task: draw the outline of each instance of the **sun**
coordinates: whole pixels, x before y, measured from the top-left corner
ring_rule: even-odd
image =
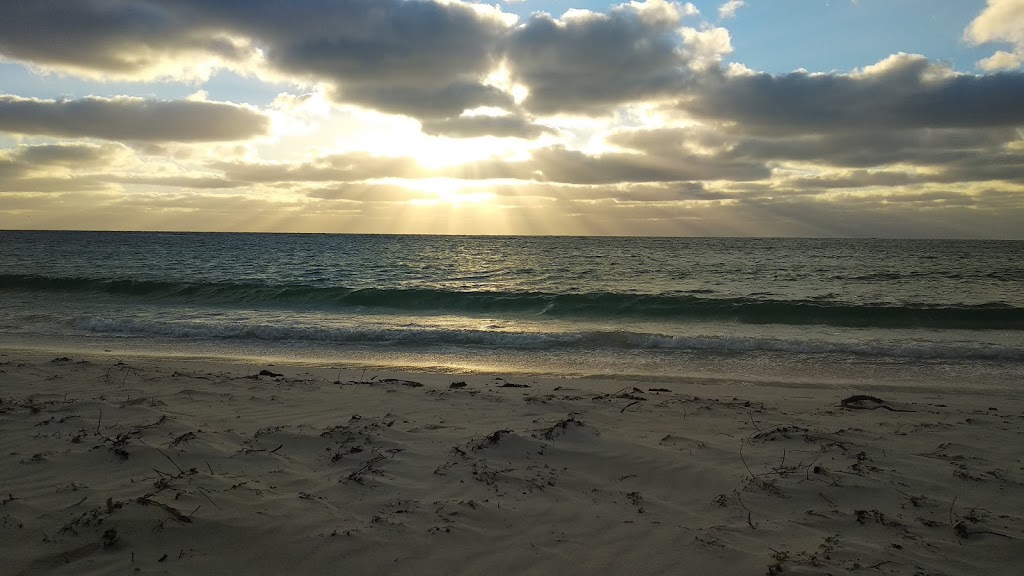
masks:
[[[497,195],[490,191],[482,189],[479,182],[450,178],[427,178],[404,182],[405,187],[411,190],[428,193],[428,196],[410,199],[409,204],[416,206],[440,206],[445,205],[455,207],[465,205],[481,205],[490,203],[497,199]]]

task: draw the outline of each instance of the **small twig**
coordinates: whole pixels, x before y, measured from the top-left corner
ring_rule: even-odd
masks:
[[[210,472],[210,475],[215,475],[212,469],[212,468],[207,460],[204,460],[204,461],[207,465]]]
[[[748,513],[747,522],[750,527],[755,530],[757,529],[757,525],[752,522],[752,514],[751,510],[747,507],[743,501],[739,490],[734,490],[738,500],[741,505]]]
[[[814,465],[814,464],[819,460],[815,459],[805,468],[805,478],[806,480],[810,480],[809,475],[810,471]]]
[[[747,464],[747,463],[743,454],[743,446],[744,444],[741,440],[741,445],[739,451],[740,458],[750,476],[754,479],[757,477],[752,471]]]
[[[269,452],[271,453],[275,453],[283,447],[283,444],[282,444]]]
[[[175,462],[168,455],[158,448],[156,448],[157,451],[167,459],[178,469],[181,474],[185,474],[185,471]]]
[[[79,501],[66,507],[62,509],[62,511],[71,509],[72,508],[76,507],[86,501],[88,497],[87,496],[83,496]]]
[[[201,494],[212,504],[217,508],[222,511],[222,508],[214,502],[206,492],[205,488],[200,487],[199,490],[200,494]]]
[[[641,401],[640,400],[636,400],[625,406],[620,410],[620,413],[624,413],[626,409],[627,409],[634,405],[641,403]]]
[[[752,410],[748,409],[748,416],[750,420],[750,421],[759,432],[762,431],[761,427],[755,422],[752,416]]]

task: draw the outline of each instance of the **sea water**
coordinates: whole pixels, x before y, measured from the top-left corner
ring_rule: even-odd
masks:
[[[355,367],[362,365],[410,369],[536,373],[573,376],[718,377],[791,382],[945,381],[960,385],[1016,386],[1024,372],[1024,241],[550,237],[60,232],[0,232],[0,346],[170,355],[278,359]]]

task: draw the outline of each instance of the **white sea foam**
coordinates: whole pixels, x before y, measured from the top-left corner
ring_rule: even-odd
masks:
[[[520,332],[505,330],[448,329],[435,327],[367,327],[363,328],[268,324],[242,322],[164,321],[91,317],[78,321],[75,326],[79,330],[111,336],[142,336],[213,340],[244,340],[262,342],[301,343],[370,344],[398,346],[476,346],[519,350],[602,349],[621,351],[634,350],[668,350],[716,353],[773,352],[800,354],[832,354],[917,359],[1024,360],[1024,347],[977,342],[853,339],[830,341],[810,339],[735,336],[671,335],[615,331]]]

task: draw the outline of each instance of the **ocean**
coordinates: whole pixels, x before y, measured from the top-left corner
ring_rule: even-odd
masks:
[[[815,383],[948,383],[960,386],[1016,386],[1024,373],[1024,241],[565,237],[494,237],[190,233],[26,232],[0,231],[0,347],[200,357],[253,358],[358,367],[663,379],[696,377]]]

